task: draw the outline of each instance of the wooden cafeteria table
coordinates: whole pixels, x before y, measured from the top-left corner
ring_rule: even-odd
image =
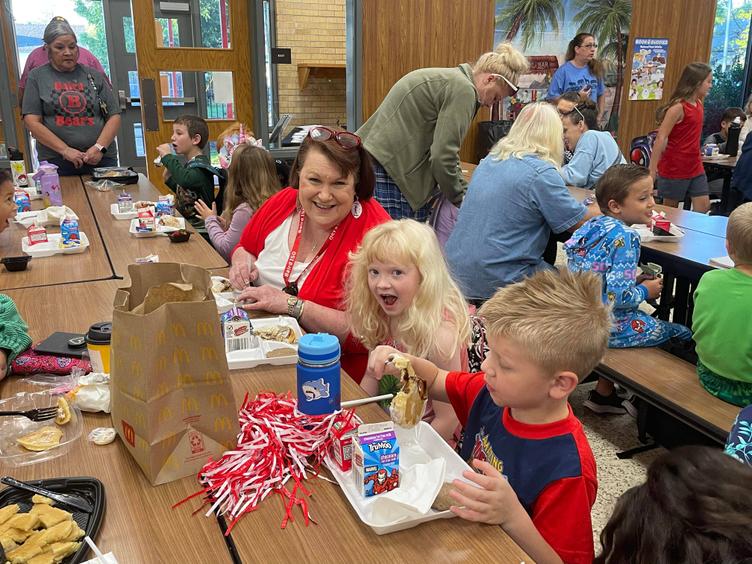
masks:
[[[317,522],[306,527],[300,517],[281,530],[284,508],[272,495],[254,512],[243,517],[233,529],[231,537],[239,557],[235,562],[350,562],[431,561],[436,563],[489,561],[517,563],[532,561],[499,527],[475,524],[458,518],[433,521],[405,531],[379,536],[361,522],[338,486],[322,480],[312,480],[309,484],[314,493],[310,503],[311,514]],[[194,476],[152,488],[118,438],[113,444],[101,447],[88,442],[85,437],[93,427],[112,425],[108,415],[85,414],[83,436],[66,456],[7,472],[22,480],[88,475],[96,477],[104,483],[107,499],[107,510],[96,542],[104,550],[113,551],[121,564],[205,563],[230,562],[231,558],[216,520],[191,513],[200,503],[194,500],[172,510],[171,505],[199,489]],[[29,325],[32,338],[36,341],[55,331],[82,332],[93,322],[111,319],[113,296],[122,281],[112,280],[82,284],[9,291]],[[295,366],[263,367],[230,372],[238,408],[246,393],[253,395],[261,391],[286,392],[295,388]],[[374,404],[358,408],[359,415],[367,422],[385,420],[385,413]],[[363,398],[364,392],[343,373],[342,399]],[[17,378],[10,377],[0,383],[0,396],[4,397],[23,389]]]
[[[82,190],[79,177],[61,177],[63,203],[73,210],[79,218],[79,227],[86,235],[89,241],[89,247],[80,254],[64,255],[60,254],[43,258],[32,258],[25,271],[11,272],[3,270],[0,274],[0,290],[5,291],[11,289],[109,279],[113,277],[113,273],[102,238],[99,232],[94,215],[86,197]],[[26,229],[22,225],[11,220],[10,224],[0,235],[0,255],[8,257],[23,255],[21,241],[26,234]],[[43,200],[32,200],[32,209],[37,210],[44,209]],[[49,233],[59,233],[59,226],[47,228]]]
[[[138,258],[153,254],[159,255],[160,262],[173,262],[193,264],[208,269],[225,268],[227,263],[204,238],[195,232],[187,221],[186,228],[193,233],[189,241],[184,243],[172,243],[167,236],[143,237],[135,237],[129,233],[130,220],[117,220],[111,213],[111,204],[116,203],[119,191],[100,192],[94,189],[86,187],[82,177],[81,190],[88,201],[95,217],[116,277],[128,278],[128,265],[134,263]],[[139,175],[139,183],[126,186],[125,190],[132,195],[134,202],[139,200],[156,201],[160,193],[145,176]]]

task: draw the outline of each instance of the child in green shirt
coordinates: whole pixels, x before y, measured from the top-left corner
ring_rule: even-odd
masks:
[[[174,121],[171,145],[166,143],[156,147],[164,167],[163,177],[167,185],[176,194],[176,208],[191,224],[199,233],[207,234],[203,219],[196,213],[195,204],[200,198],[209,208],[214,201],[214,176],[209,159],[202,152],[208,140],[209,132],[205,120],[198,116],[184,115]],[[184,156],[187,162],[183,164],[175,154]],[[176,154],[171,153],[173,148]]]
[[[31,344],[31,340],[28,334],[28,327],[20,316],[12,299],[6,295],[0,293],[0,381],[6,376],[9,370],[10,364],[17,355],[28,348]],[[0,170],[0,233],[6,228],[10,219],[16,216],[17,208],[14,198],[14,189],[11,176],[4,170]]]
[[[726,238],[726,248],[736,267],[726,270],[714,270],[704,274],[694,294],[693,330],[698,357],[697,370],[700,381],[707,391],[723,400],[736,405],[745,406],[752,403],[752,203],[746,203],[736,209],[729,217]]]

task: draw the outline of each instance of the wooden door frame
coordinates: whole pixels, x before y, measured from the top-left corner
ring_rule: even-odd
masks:
[[[10,94],[10,103],[12,118],[3,114],[3,119],[11,119],[14,125],[15,139],[5,139],[6,146],[11,144],[23,150],[25,158],[27,170],[32,170],[31,166],[32,160],[27,145],[27,138],[22,120],[20,106],[21,100],[18,99],[18,83],[20,74],[18,66],[17,51],[14,26],[10,0],[0,0],[0,34],[4,56],[7,83]]]
[[[230,0],[230,35],[232,48],[220,49],[196,47],[184,48],[173,48],[157,47],[153,0],[131,0],[131,5],[136,44],[137,63],[142,104],[141,108],[148,177],[160,190],[166,190],[162,178],[162,170],[154,165],[153,161],[157,155],[155,149],[158,144],[168,142],[172,134],[172,121],[165,121],[161,102],[161,92],[156,91],[158,131],[148,130],[144,100],[144,80],[152,79],[155,90],[160,88],[159,71],[229,71],[233,73],[233,103],[236,117],[232,120],[206,120],[209,127],[209,141],[214,140],[220,132],[237,121],[250,125],[254,123],[253,100],[252,52],[249,30],[251,26],[248,0]],[[169,64],[163,64],[165,57],[169,58]]]

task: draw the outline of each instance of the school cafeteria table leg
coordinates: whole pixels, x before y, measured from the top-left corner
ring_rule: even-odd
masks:
[[[677,278],[676,281],[674,293],[673,309],[672,322],[687,325],[688,309],[690,286],[689,280],[682,278]]]
[[[729,205],[731,187],[732,173],[724,174],[724,180],[722,190],[720,208],[721,215],[728,216],[730,212]]]

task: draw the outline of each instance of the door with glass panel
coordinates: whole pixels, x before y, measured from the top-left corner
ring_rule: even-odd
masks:
[[[249,25],[248,2],[244,0],[184,0],[167,2],[158,0],[131,0],[136,56],[138,63],[138,81],[134,84],[138,92],[147,169],[150,180],[158,186],[163,186],[161,170],[153,164],[158,144],[170,142],[173,121],[182,114],[198,115],[206,119],[209,127],[209,142],[205,151],[211,155],[217,135],[236,121],[253,124],[251,87],[251,53],[248,34]]]

